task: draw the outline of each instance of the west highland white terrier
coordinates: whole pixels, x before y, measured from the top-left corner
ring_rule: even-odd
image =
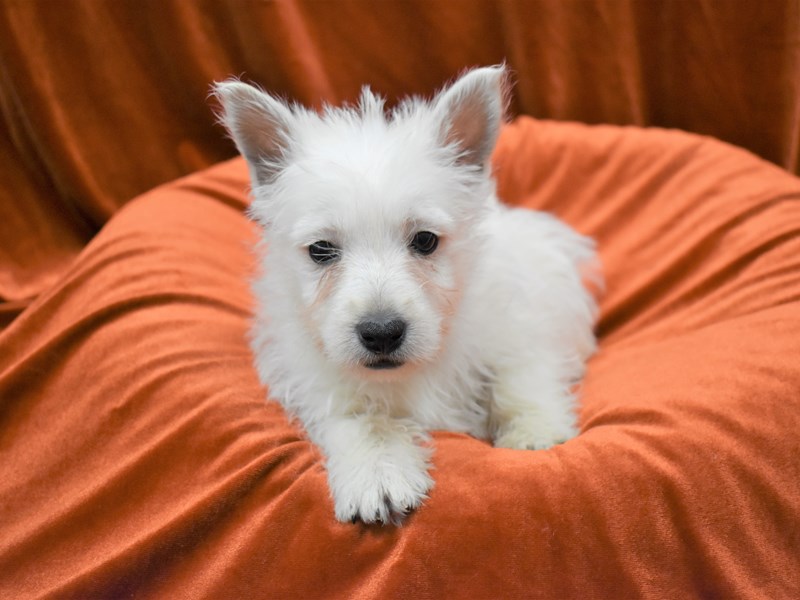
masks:
[[[250,85],[234,80],[216,84],[214,91],[222,106],[220,117],[250,167],[253,199],[250,214],[263,228],[261,270],[253,285],[258,310],[251,330],[256,369],[271,396],[302,422],[311,441],[323,451],[337,520],[394,523],[423,502],[434,483],[430,475],[430,430],[447,430],[492,439],[497,447],[543,450],[577,435],[573,395],[596,343],[592,332],[596,305],[581,279],[595,259],[593,243],[552,216],[530,210],[508,208],[498,202],[489,160],[503,120],[506,71],[500,66],[471,70],[429,101],[412,97],[387,112],[383,99],[364,88],[357,106],[327,107],[318,112],[286,103]]]

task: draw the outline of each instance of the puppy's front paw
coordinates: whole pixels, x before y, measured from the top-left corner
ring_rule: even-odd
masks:
[[[549,421],[533,416],[518,416],[499,427],[494,443],[495,447],[536,450],[546,449],[564,442],[578,435],[579,431],[569,418],[557,421]]]
[[[341,464],[328,471],[335,507],[336,518],[342,522],[355,522],[359,520],[365,523],[399,524],[406,514],[420,506],[434,482],[427,472],[427,465],[423,459],[416,458],[409,461],[407,457],[386,457],[378,464],[360,466],[347,471],[341,471]]]

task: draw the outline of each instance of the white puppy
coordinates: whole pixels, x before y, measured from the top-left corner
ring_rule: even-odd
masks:
[[[302,422],[311,440],[323,450],[337,519],[395,523],[421,503],[431,488],[429,430],[444,429],[492,439],[497,447],[544,449],[577,435],[573,391],[596,344],[592,330],[596,304],[582,284],[582,268],[594,262],[593,244],[550,215],[502,206],[496,198],[489,160],[504,116],[504,67],[471,70],[431,100],[409,99],[388,113],[382,100],[365,88],[357,107],[326,108],[320,113],[288,104],[238,80],[216,84],[215,93],[223,107],[221,118],[250,167],[253,197],[251,215],[264,229],[261,271],[253,286],[258,309],[252,332],[256,369],[273,397]]]

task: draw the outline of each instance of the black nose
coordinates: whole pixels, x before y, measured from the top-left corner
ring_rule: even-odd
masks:
[[[362,344],[366,349],[375,354],[389,354],[400,347],[404,338],[407,326],[404,320],[397,318],[386,319],[376,318],[372,318],[361,322],[355,327]]]

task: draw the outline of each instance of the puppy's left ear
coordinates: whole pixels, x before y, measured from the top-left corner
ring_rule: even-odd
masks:
[[[485,167],[495,145],[504,116],[505,100],[506,70],[504,65],[480,68],[468,72],[439,94],[434,100],[434,110],[439,129],[440,142],[446,145],[454,145],[460,152],[459,163],[480,167]]]
[[[246,158],[254,185],[263,185],[271,182],[285,164],[290,144],[290,132],[294,119],[293,111],[285,103],[253,86],[236,80],[214,83],[213,93],[222,106],[222,111],[218,116],[221,123],[226,127],[240,152]]]

